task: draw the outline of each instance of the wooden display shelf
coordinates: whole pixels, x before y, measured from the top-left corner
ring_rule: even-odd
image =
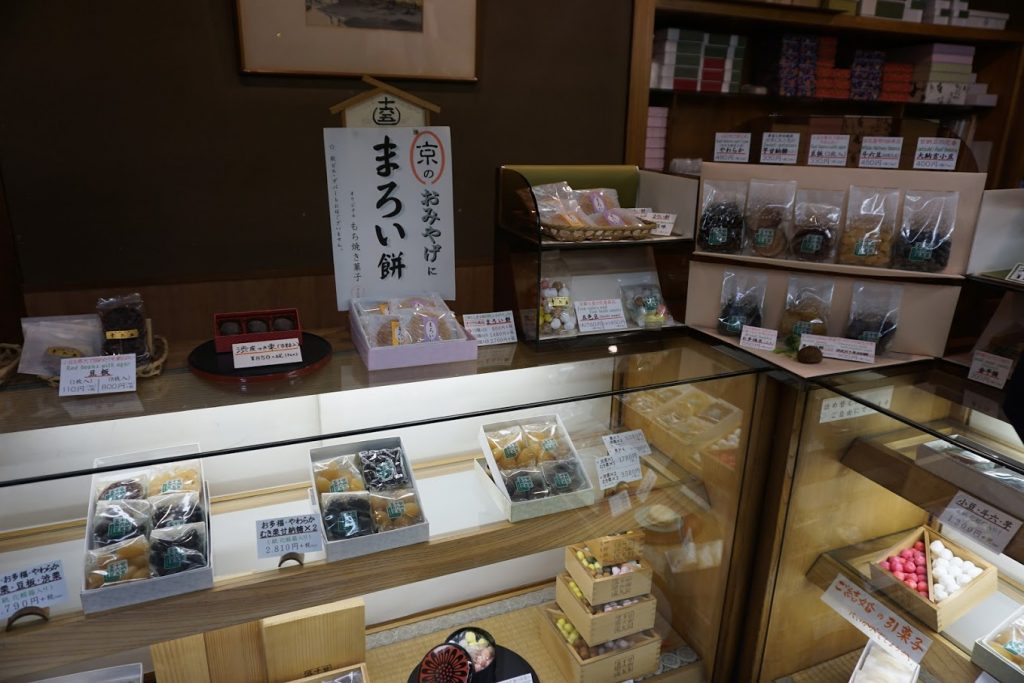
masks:
[[[621,531],[623,522],[603,499],[590,507],[562,512],[517,523],[499,522],[431,537],[429,541],[339,562],[314,561],[306,564],[215,579],[214,588],[86,616],[80,612],[55,617],[46,623],[20,624],[12,631],[0,634],[0,680],[169,640],[365,594],[520,557],[525,547],[534,553]],[[305,497],[308,483],[304,482],[263,494],[214,502],[213,516],[223,511],[220,506],[236,510]],[[674,509],[691,509],[694,505],[677,484],[661,478],[644,505],[664,504]],[[44,530],[37,544],[28,534],[20,534],[10,542],[20,546],[37,545],[84,533],[84,525]],[[472,457],[447,459],[440,467],[446,472],[471,466]]]
[[[920,272],[893,268],[873,267],[837,263],[804,261],[740,254],[724,254],[702,251],[694,251],[693,261],[719,262],[742,267],[778,270],[790,272],[824,273],[831,275],[842,275],[861,278],[875,278],[888,281],[956,285],[962,284],[964,276],[956,274]]]
[[[850,98],[835,98],[811,96],[794,96],[771,93],[760,94],[749,92],[727,92],[680,90],[664,88],[650,88],[650,93],[655,97],[671,95],[680,99],[701,99],[746,102],[767,102],[783,105],[807,105],[819,107],[850,107],[884,109],[891,110],[906,107],[934,112],[967,114],[977,110],[993,109],[993,106],[958,104],[947,104],[911,101],[871,100],[857,100]]]

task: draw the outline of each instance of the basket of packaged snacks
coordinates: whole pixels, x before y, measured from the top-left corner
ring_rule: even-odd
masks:
[[[598,188],[574,190],[564,181],[532,187],[532,200],[524,196],[527,206],[531,206],[535,201],[541,233],[555,240],[569,242],[638,239],[649,237],[656,224],[637,216],[633,210],[620,207],[616,190],[609,188]]]

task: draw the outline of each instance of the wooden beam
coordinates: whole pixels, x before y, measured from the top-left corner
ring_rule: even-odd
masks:
[[[624,158],[626,163],[642,166],[644,162],[651,62],[652,58],[655,9],[655,0],[634,0],[633,26],[629,84],[627,106],[627,122]]]

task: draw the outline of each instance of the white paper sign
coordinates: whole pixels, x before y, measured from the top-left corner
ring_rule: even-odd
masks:
[[[479,345],[514,343],[518,340],[512,311],[501,311],[499,312],[472,314],[463,314],[463,325],[478,341]]]
[[[814,166],[845,166],[847,160],[850,136],[837,134],[811,134],[807,164]]]
[[[627,325],[624,315],[621,298],[577,301],[574,302],[580,332],[594,332],[626,329]]]
[[[232,359],[235,368],[243,368],[295,363],[302,361],[301,346],[297,338],[232,344]]]
[[[435,291],[448,300],[455,299],[454,248],[454,206],[452,188],[452,160],[449,128],[445,127],[393,128],[328,128],[323,131],[338,310],[347,310],[351,298],[366,296],[395,296],[412,292]]]
[[[803,333],[800,338],[800,349],[809,346],[815,346],[820,349],[824,357],[857,362],[874,363],[876,342],[818,335]]]
[[[535,683],[534,679],[532,674],[523,674],[511,679],[505,679],[498,683]]]
[[[310,513],[270,519],[257,520],[255,524],[257,544],[257,555],[259,559],[278,557],[289,552],[305,553],[319,551],[323,548],[318,515]]]
[[[763,134],[760,160],[761,164],[796,164],[799,147],[800,134],[785,132],[767,132]]]
[[[865,404],[843,396],[828,397],[822,401],[819,419],[820,424],[856,418],[877,413],[877,411]],[[854,395],[864,399],[866,403],[872,404],[888,410],[891,406],[893,394],[893,385],[884,387],[855,392]]]
[[[65,358],[61,360],[61,369],[59,391],[59,396],[78,396],[136,391],[136,357],[133,353],[121,355],[74,358]]]
[[[1011,359],[981,351],[976,351],[973,356],[968,377],[971,380],[1001,389],[1009,378],[1013,363]]]
[[[603,436],[602,439],[608,453],[614,456],[622,455],[633,454],[639,457],[651,455],[651,450],[642,430],[637,429],[629,431],[617,433]]]
[[[871,136],[865,136],[862,142],[858,166],[864,168],[898,168],[902,151],[903,137]]]
[[[743,325],[739,344],[742,347],[770,351],[774,351],[777,340],[777,330],[745,325]]]
[[[715,136],[715,147],[713,160],[716,162],[747,163],[749,159],[751,140],[751,133],[717,132]]]
[[[42,608],[62,602],[67,599],[67,586],[63,566],[61,560],[53,560],[20,570],[0,572],[0,619],[4,619],[26,607],[38,607]]]
[[[1017,263],[1010,271],[1005,278],[1007,281],[1024,283],[1024,263]]]
[[[919,137],[913,165],[913,169],[940,170],[955,170],[960,146],[960,139],[954,138]]]
[[[875,642],[895,656],[907,658],[916,664],[921,662],[932,642],[930,638],[909,624],[898,614],[891,611],[869,592],[861,588],[840,573],[821,597],[823,601]]]
[[[998,509],[962,491],[958,491],[940,516],[940,521],[954,528],[999,555],[1021,527],[1021,521]]]
[[[651,230],[651,235],[664,236],[670,236],[674,227],[677,216],[676,214],[655,212],[648,208],[639,208],[635,210],[638,216],[648,221],[656,223],[656,227]]]

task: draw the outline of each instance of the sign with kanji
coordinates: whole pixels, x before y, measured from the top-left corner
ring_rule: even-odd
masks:
[[[397,296],[413,292],[434,291],[446,299],[455,299],[454,242],[454,213],[450,133],[448,127],[386,128],[329,128],[324,130],[325,155],[337,302],[339,310],[348,310],[351,298]]]
[[[315,514],[303,514],[256,521],[257,557],[261,559],[280,556],[290,552],[304,553],[322,550],[322,538],[319,527],[319,517]]]
[[[43,608],[67,600],[67,587],[63,566],[61,560],[54,560],[19,570],[0,572],[0,619],[4,619],[26,607],[38,607]]]
[[[997,508],[962,491],[958,491],[950,501],[939,518],[942,523],[953,528],[997,554],[1002,552],[1021,526],[1021,521]]]
[[[136,391],[136,357],[133,353],[121,355],[71,358],[61,359],[61,371],[59,389],[59,396],[79,396]]]

